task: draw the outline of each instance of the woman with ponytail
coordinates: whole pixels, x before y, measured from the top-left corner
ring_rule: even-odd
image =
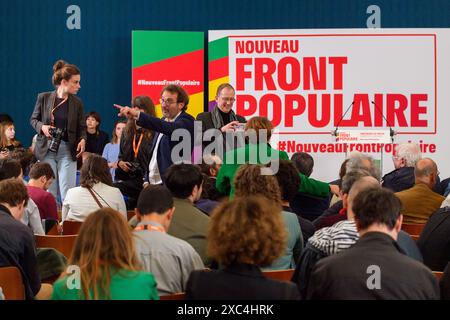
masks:
[[[41,93],[38,95],[34,110],[30,119],[30,123],[37,133],[36,145],[34,151],[35,155],[38,160],[48,162],[51,166],[55,174],[56,178],[49,190],[57,199],[58,191],[63,202],[68,189],[75,187],[76,183],[76,174],[77,164],[76,159],[81,156],[85,149],[86,137],[86,127],[82,102],[76,95],[80,87],[80,71],[77,66],[69,64],[62,60],[58,60],[53,67],[53,73],[52,82],[55,88],[54,91]]]

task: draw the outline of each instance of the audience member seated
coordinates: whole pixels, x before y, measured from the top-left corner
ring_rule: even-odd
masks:
[[[330,201],[332,195],[325,197],[318,197],[303,193],[298,192],[295,196],[290,202],[290,206],[296,214],[308,220],[312,221],[317,218],[329,207]],[[311,155],[307,153],[301,152],[297,152],[292,155],[291,160],[295,166],[298,172],[306,176],[306,177],[310,177],[313,170],[314,165],[314,161]],[[302,227],[302,232],[304,229]]]
[[[13,123],[8,121],[5,121],[0,123],[0,154],[1,152],[0,158],[5,158],[9,153],[10,152],[18,148],[22,148],[22,144],[18,141],[15,138],[15,128]]]
[[[186,295],[187,299],[198,300],[293,300],[299,299],[299,294],[295,285],[289,282],[282,282],[269,279],[262,274],[260,267],[269,265],[285,251],[286,243],[286,233],[281,214],[276,214],[280,209],[279,205],[258,195],[248,197],[237,197],[234,201],[221,204],[212,215],[210,228],[208,234],[208,253],[224,267],[224,269],[209,271],[192,271],[187,284]]]
[[[424,262],[432,271],[442,271],[450,260],[450,208],[448,205],[447,207],[441,208],[436,212],[431,215],[422,232],[418,241],[418,245],[422,253]]]
[[[32,199],[29,199],[27,202],[24,214],[22,215],[21,222],[30,228],[34,234],[39,235],[44,235],[45,233],[41,221],[40,213],[38,208]],[[20,163],[16,160],[7,158],[5,159],[0,159],[0,181],[5,179],[14,178],[18,179],[24,185],[22,170]]]
[[[274,175],[267,175],[261,174],[262,165],[255,165],[245,164],[240,167],[235,177],[235,196],[243,198],[253,195],[260,195],[270,200],[273,204],[278,206],[277,210],[273,211],[273,215],[281,215],[287,232],[287,241],[283,254],[270,265],[266,266],[265,269],[279,270],[295,268],[297,262],[301,254],[303,246],[303,238],[297,216],[293,212],[284,211],[282,205],[281,191],[277,180]],[[247,230],[240,226],[240,231],[244,234],[248,234],[252,230]]]
[[[289,161],[285,160],[280,160],[278,170],[275,176],[277,179],[280,188],[282,201],[283,211],[287,212],[291,212],[296,214],[300,225],[302,236],[302,249],[305,242],[314,234],[315,228],[313,224],[308,220],[299,215],[292,209],[290,205],[290,201],[298,194],[297,191],[299,188],[300,178],[296,169],[293,163]]]
[[[359,237],[355,225],[353,214],[350,208],[354,196],[364,189],[370,187],[379,187],[378,181],[374,178],[365,170],[357,169],[345,175],[342,180],[342,185],[346,193],[341,195],[343,205],[344,209],[342,211],[346,218],[329,227],[325,227],[315,232],[313,236],[307,242],[299,262],[294,273],[292,281],[296,282],[303,297],[305,297],[310,278],[311,271],[317,262],[325,257],[333,255],[351,247],[356,242]]]
[[[206,254],[207,239],[207,231],[210,218],[194,206],[194,202],[200,198],[202,191],[202,187],[203,177],[198,167],[191,164],[178,164],[172,166],[167,170],[165,179],[166,185],[174,197],[174,203],[175,209],[168,233],[175,237],[186,241],[195,249],[202,259],[203,263],[208,267],[212,261]]]
[[[401,204],[391,191],[377,187],[363,190],[354,197],[349,208],[354,214],[355,222],[360,238],[353,247],[339,254],[322,259],[316,265],[312,272],[307,294],[307,299],[326,299],[335,300],[362,299],[409,300],[439,299],[439,290],[438,281],[427,267],[403,254],[396,241],[402,224],[402,216],[400,212]]]
[[[48,285],[41,285],[38,271],[33,234],[29,228],[20,222],[29,198],[26,188],[22,182],[14,178],[0,181],[0,267],[14,266],[20,269],[25,289],[25,295],[27,299],[49,299],[51,294],[52,287]]]
[[[97,154],[102,155],[105,146],[108,142],[109,138],[107,133],[101,130],[100,129],[101,119],[100,114],[94,111],[90,111],[85,117],[87,138],[85,151],[88,152]]]
[[[115,171],[117,168],[118,160],[120,149],[120,142],[123,130],[127,124],[122,121],[118,121],[115,125],[112,133],[112,137],[111,142],[106,144],[103,150],[102,156],[107,160],[110,170],[113,182],[115,180]]]
[[[219,171],[216,182],[216,186],[219,192],[225,195],[230,195],[232,198],[234,194],[234,177],[240,166],[245,163],[249,163],[252,159],[252,163],[267,164],[274,160],[289,160],[287,153],[283,151],[279,151],[272,148],[269,143],[272,134],[273,126],[271,122],[266,117],[253,117],[246,123],[246,134],[250,136],[249,143],[242,147],[237,148],[228,152],[224,156],[224,162]],[[299,174],[301,179],[300,187],[298,191],[313,195],[327,197],[330,191],[330,185],[307,177],[303,174]],[[332,193],[338,192],[336,187]]]
[[[342,189],[342,180],[344,176],[348,173],[359,170],[363,170],[367,171],[370,175],[379,181],[380,177],[380,173],[378,169],[375,164],[374,159],[369,155],[357,152],[353,152],[343,163],[340,169],[340,173],[339,188]],[[344,220],[346,216],[345,210],[343,209],[342,200],[338,200],[318,218],[312,222],[313,223],[317,231],[324,227],[328,227],[339,221]],[[348,193],[350,188],[344,190]],[[339,196],[343,195],[340,191]],[[345,163],[345,168],[343,167]]]
[[[152,148],[154,132],[150,130],[137,125],[135,119],[129,119],[122,133],[120,141],[120,148],[115,176],[115,186],[120,189],[123,195],[127,197],[126,205],[128,210],[134,209],[139,195],[143,188],[144,182],[148,173],[148,169],[152,153]],[[131,108],[155,117],[156,113],[153,101],[147,96],[138,96],[133,98]]]
[[[73,250],[69,265],[77,267],[80,269],[68,269],[67,274],[63,274],[60,280],[55,282],[52,300],[131,300],[159,300],[156,283],[152,274],[142,271],[137,257],[131,232],[121,214],[110,208],[102,208],[87,217],[82,225]],[[74,272],[79,272],[80,278],[80,287],[76,287],[69,277]]]
[[[311,271],[317,262],[322,258],[333,255],[349,248],[359,239],[352,209],[352,203],[357,194],[368,188],[380,188],[379,182],[365,170],[357,169],[350,172],[345,175],[342,182],[343,186],[350,185],[348,195],[343,196],[343,202],[346,209],[347,220],[340,221],[332,226],[320,229],[309,240],[300,259],[300,263],[296,269],[292,280],[298,284],[301,293],[304,297],[310,278]],[[414,242],[409,235],[402,231],[400,231],[397,241],[403,253],[418,261],[422,262],[422,257],[419,250]]]
[[[18,160],[22,168],[22,172],[24,180],[24,181],[28,181],[29,179],[29,172],[32,164],[36,163],[36,159],[33,153],[27,149],[23,148],[18,148],[8,153],[8,158],[11,159]]]
[[[407,142],[398,144],[395,148],[395,152],[393,157],[394,170],[383,176],[382,181],[382,186],[391,190],[394,192],[399,192],[413,187],[415,182],[414,169],[417,163],[421,158],[421,153],[419,145],[416,143],[409,143]]]
[[[30,179],[27,186],[29,196],[35,203],[38,207],[41,219],[55,220],[58,221],[59,219],[57,209],[56,201],[51,193],[47,191],[49,187],[53,182],[55,178],[54,172],[49,164],[45,162],[39,162],[34,164],[30,171]]]
[[[445,198],[439,194],[435,193],[432,189],[436,182],[438,171],[436,163],[432,159],[424,158],[417,162],[414,170],[415,178],[415,184],[412,188],[399,192],[395,194],[400,200],[402,204],[402,208],[401,212],[404,217],[404,223],[410,223],[422,224],[426,223],[430,215],[436,211],[441,205]]]
[[[220,194],[215,194],[217,191],[215,187],[215,179],[209,177],[202,173],[203,178],[202,191],[200,199],[195,202],[195,207],[204,213],[210,216],[213,211],[218,205],[220,201],[214,200],[209,199],[211,198],[215,198],[215,196]]]
[[[339,179],[333,180],[335,181],[330,182],[331,185],[337,185],[340,189],[342,180],[346,173],[346,165],[349,160],[349,158],[346,158],[342,163],[340,168],[339,175]],[[341,200],[339,196],[339,194],[333,194],[333,195],[330,201],[330,205],[329,206],[331,207],[336,203]]]
[[[218,173],[222,164],[222,160],[216,155],[203,155],[203,162],[199,166],[202,173],[208,177],[208,185],[210,185],[208,195],[208,199],[215,201],[219,201],[222,196],[215,186]]]
[[[107,163],[105,159],[98,155],[92,153],[83,164],[80,174],[80,186],[68,190],[62,206],[62,220],[69,220],[82,222],[94,211],[100,208],[107,207],[111,208],[120,212],[126,221],[127,211],[123,197],[119,189],[113,187],[112,180]]]
[[[215,209],[223,196],[219,192],[216,187],[216,178],[221,165],[222,161],[218,156],[209,154],[203,156],[203,162],[198,165],[203,175],[203,184],[201,198],[194,204],[197,208],[208,215]]]
[[[160,296],[174,293],[185,292],[187,280],[192,270],[203,270],[205,267],[199,255],[190,244],[183,240],[174,237],[166,233],[169,228],[175,209],[173,199],[169,190],[163,186],[149,186],[143,189],[138,199],[136,211],[137,217],[140,222],[134,230],[136,250],[144,270],[152,273],[157,283],[158,293]]]

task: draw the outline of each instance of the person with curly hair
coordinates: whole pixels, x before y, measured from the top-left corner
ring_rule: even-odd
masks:
[[[277,215],[281,214],[287,233],[287,243],[284,250],[284,254],[273,262],[272,264],[266,267],[266,269],[279,270],[295,268],[302,251],[303,245],[303,238],[298,218],[294,213],[288,211],[283,208],[282,194],[282,190],[279,185],[277,178],[273,175],[265,175],[261,174],[262,165],[253,165],[247,164],[242,166],[237,173],[234,181],[236,190],[235,196],[245,198],[254,195],[260,195],[266,198],[278,208],[271,213]]]
[[[260,196],[238,197],[232,201],[227,201],[221,204],[212,215],[208,236],[208,254],[225,267],[221,270],[203,271],[196,270],[192,272],[187,283],[186,295],[187,299],[200,300],[240,300],[244,299],[271,300],[282,300],[299,299],[299,294],[295,285],[290,282],[282,282],[269,279],[262,274],[260,267],[269,265],[282,254],[285,249],[286,241],[286,233],[281,214],[276,214],[281,208],[272,201]]]

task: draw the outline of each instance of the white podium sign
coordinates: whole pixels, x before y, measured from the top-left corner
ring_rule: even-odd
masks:
[[[374,143],[387,144],[392,143],[390,133],[390,129],[386,130],[343,130],[338,132],[336,136],[336,142],[339,143]]]

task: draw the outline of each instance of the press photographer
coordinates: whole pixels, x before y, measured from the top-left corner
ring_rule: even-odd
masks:
[[[69,64],[59,59],[53,67],[53,73],[52,82],[56,89],[55,91],[41,93],[38,95],[35,107],[30,119],[30,123],[37,133],[36,143],[34,151],[37,160],[46,162],[50,164],[56,177],[55,181],[49,189],[56,199],[59,191],[62,203],[68,190],[76,186],[76,159],[81,156],[85,149],[86,134],[83,107],[81,100],[76,95],[80,87],[80,71],[77,66]]]

